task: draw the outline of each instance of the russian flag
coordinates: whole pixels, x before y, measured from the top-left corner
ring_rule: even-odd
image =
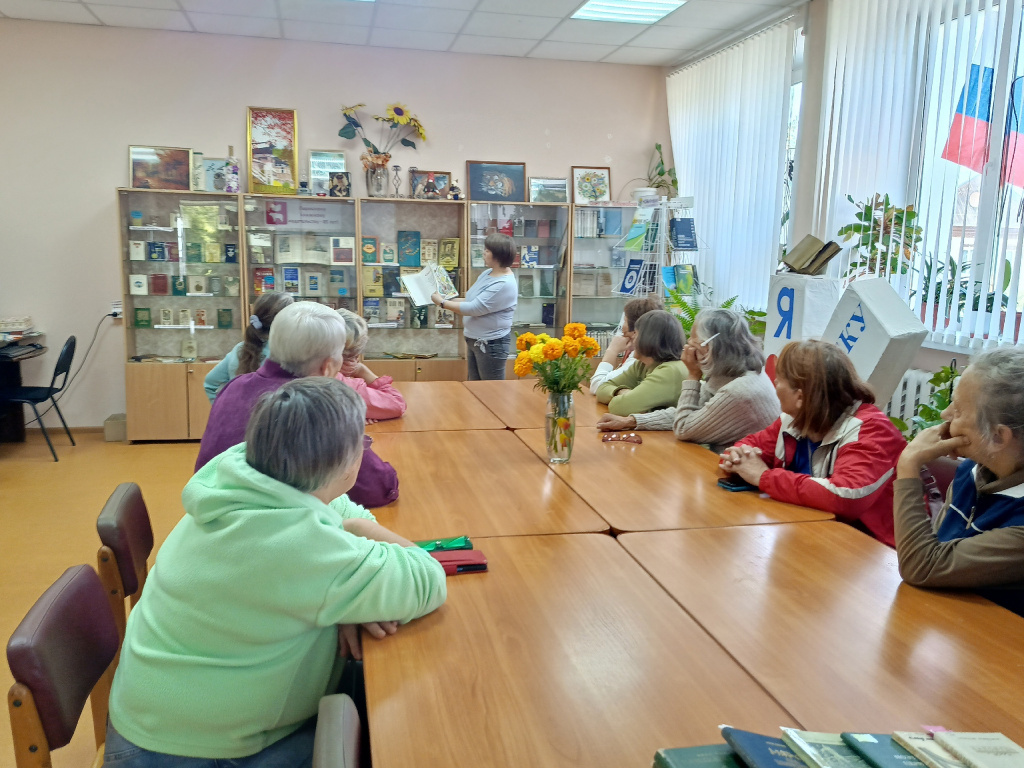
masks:
[[[949,135],[941,157],[958,165],[968,167],[980,174],[988,158],[988,150],[990,134],[992,83],[994,78],[994,69],[971,64],[969,83],[962,90]],[[1024,159],[1024,145],[1021,146],[1022,161]]]
[[[1008,106],[1001,176],[1002,184],[1009,184],[1018,187],[1024,187],[1024,121],[1024,78],[1016,78],[1013,82]]]

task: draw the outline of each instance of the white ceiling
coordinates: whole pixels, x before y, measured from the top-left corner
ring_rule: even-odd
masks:
[[[371,3],[348,0],[101,0],[0,0],[0,17],[57,22],[234,35],[424,50],[626,64],[672,66],[698,57],[736,35],[777,17],[782,9],[802,5],[806,0],[690,0],[658,23],[649,25],[574,20],[570,18],[584,0],[377,0]]]

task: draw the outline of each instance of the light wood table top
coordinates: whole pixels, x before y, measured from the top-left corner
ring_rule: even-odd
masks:
[[[367,426],[365,431],[372,435],[395,432],[495,429],[505,429],[505,425],[481,402],[467,393],[461,382],[453,381],[416,382],[398,381],[392,385],[401,392],[407,403],[407,409],[401,418],[383,421]]]
[[[462,382],[464,386],[501,420],[504,424],[513,429],[543,428],[547,405],[547,395],[534,388],[536,378],[527,378],[514,380]],[[577,426],[594,427],[600,416],[607,412],[607,406],[597,402],[596,397],[589,394],[577,392],[574,396],[574,406]]]
[[[728,526],[787,522],[832,520],[833,514],[763,498],[755,492],[730,492],[718,487],[718,456],[697,445],[678,441],[672,432],[639,431],[644,443],[602,442],[600,432],[594,428],[577,427],[573,453],[568,464],[549,466],[617,531],[635,531]],[[543,429],[515,431],[516,436],[545,461],[547,456]]]
[[[608,525],[561,480],[534,456],[509,430],[497,430],[395,433],[374,435],[374,449],[383,459],[392,463],[398,472],[400,496],[392,505],[373,510],[380,523],[413,540],[460,535],[493,536],[608,531]]]
[[[675,597],[682,606],[808,730],[829,732],[919,730],[922,724],[937,724],[958,731],[999,731],[1024,744],[1024,656],[1021,649],[1024,619],[981,599],[962,593],[920,590],[901,583],[894,551],[849,526],[837,522],[812,525],[787,525],[625,534],[617,540]]]
[[[364,641],[366,692],[374,768],[478,766],[544,768],[650,766],[657,748],[719,743],[718,723],[726,722],[769,733],[793,721],[610,537],[599,535],[486,538],[474,543],[488,558],[490,572],[449,577],[447,602],[438,611],[406,626],[382,642]]]

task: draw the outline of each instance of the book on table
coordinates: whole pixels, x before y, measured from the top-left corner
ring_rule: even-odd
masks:
[[[913,755],[930,768],[966,768],[965,764],[950,753],[927,733],[921,732],[894,731],[892,735],[893,740],[898,744],[906,749]]]
[[[710,745],[684,748],[662,749],[655,754],[653,768],[748,768],[739,759],[728,744]]]
[[[410,275],[403,275],[399,278],[414,305],[423,306],[431,304],[431,295],[436,291],[446,300],[458,295],[451,280],[450,274],[437,264],[427,264],[418,273]]]
[[[721,726],[721,734],[725,741],[749,768],[804,768],[804,765],[798,757],[781,738],[763,735],[738,729],[728,726]]]
[[[1022,768],[1024,764],[1024,749],[1002,733],[940,731],[935,734],[934,740],[970,768]]]
[[[843,740],[840,734],[804,731],[797,729],[782,727],[783,739],[798,757],[811,768],[870,768],[866,762]]]
[[[840,737],[862,758],[874,768],[924,768],[923,763],[894,741],[890,734],[855,733],[843,732]]]

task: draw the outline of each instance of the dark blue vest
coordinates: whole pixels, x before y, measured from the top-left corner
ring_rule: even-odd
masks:
[[[953,490],[951,505],[936,534],[940,541],[949,541],[973,536],[988,530],[1013,526],[1024,526],[1024,498],[1015,498],[998,492],[979,494],[973,475],[975,462],[965,459],[958,468],[952,484]]]

